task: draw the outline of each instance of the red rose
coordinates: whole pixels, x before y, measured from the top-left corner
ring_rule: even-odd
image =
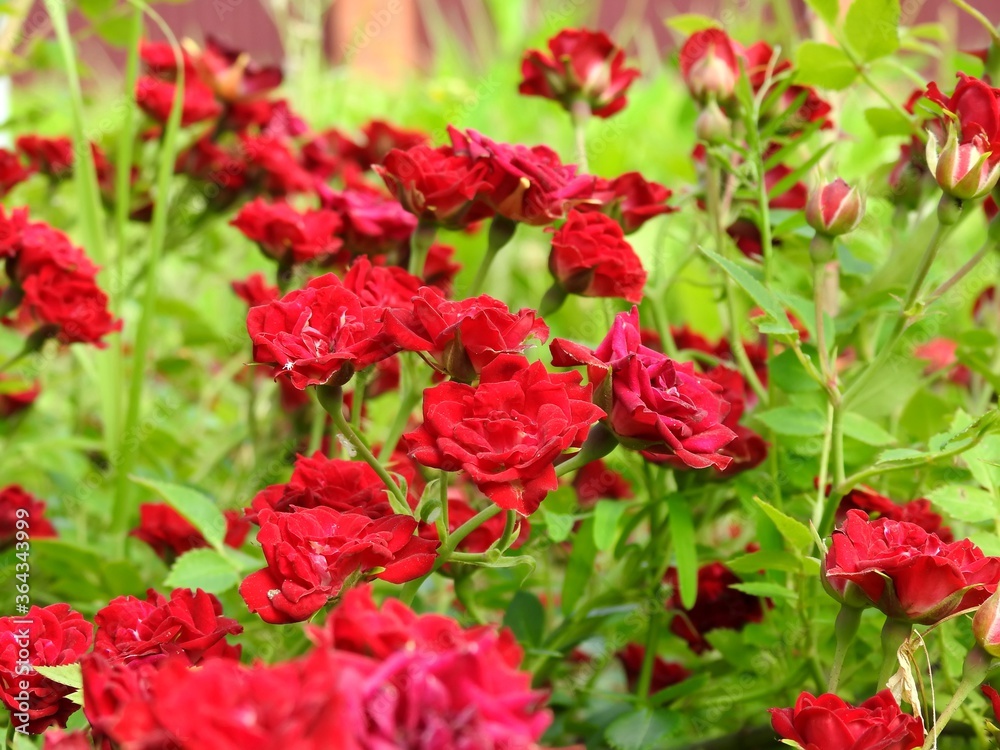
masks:
[[[361,256],[354,261],[343,280],[344,286],[357,295],[362,304],[367,307],[375,307],[389,311],[407,311],[413,308],[413,299],[422,287],[422,280],[403,269],[395,266],[373,266],[369,258]]]
[[[152,683],[159,670],[169,662],[176,662],[186,666],[188,662],[183,655],[168,656],[158,661],[142,660],[127,662],[110,659],[98,652],[90,652],[81,659],[82,690],[84,701],[84,712],[99,747],[109,747],[112,740],[119,746],[125,748],[143,747],[152,750],[180,750],[158,723],[149,702]],[[233,660],[218,660],[219,663],[233,664]]]
[[[706,377],[722,387],[721,398],[730,404],[730,410],[722,423],[736,434],[736,438],[721,450],[722,454],[733,459],[727,468],[719,470],[719,474],[724,477],[730,477],[738,473],[752,469],[761,464],[767,456],[767,444],[761,436],[752,430],[740,424],[748,398],[748,385],[738,370],[723,365],[719,365],[706,373]]]
[[[0,197],[4,197],[18,184],[28,179],[32,173],[32,169],[24,167],[17,154],[5,148],[0,148]]]
[[[70,732],[65,732],[59,729],[51,729],[44,734],[44,750],[92,750],[93,746],[89,733],[82,730],[78,730]]]
[[[389,152],[395,149],[404,151],[408,149],[428,143],[430,139],[428,135],[420,131],[401,128],[382,120],[372,120],[364,125],[361,129],[363,140],[361,144],[352,144],[350,155],[356,163],[364,169],[369,169],[373,166],[381,164]]]
[[[535,511],[546,494],[558,486],[553,462],[567,449],[581,446],[591,426],[605,413],[590,402],[590,388],[581,386],[578,373],[550,373],[539,361],[531,364],[520,355],[503,354],[482,369],[478,388],[452,381],[424,391],[423,410],[424,423],[416,430],[404,436],[411,456],[421,465],[448,471],[465,470],[480,491],[502,508],[529,515]]]
[[[632,488],[626,479],[619,473],[607,467],[603,460],[599,459],[588,463],[577,471],[572,484],[581,507],[587,508],[593,506],[599,499],[627,499],[634,496]]]
[[[241,133],[239,136],[241,157],[245,163],[248,177],[260,190],[274,197],[283,197],[290,194],[311,192],[315,187],[315,178],[301,167],[287,144],[282,140],[270,134],[252,135]]]
[[[630,234],[636,231],[647,221],[659,215],[673,212],[678,210],[666,204],[673,192],[659,183],[646,180],[639,172],[628,172],[610,181],[597,177],[593,197],[594,203],[580,203],[576,210],[585,212],[598,210],[610,216],[620,224],[625,234]]]
[[[230,224],[236,227],[248,238],[257,243],[265,255],[287,265],[306,262],[335,255],[344,244],[337,235],[343,225],[337,213],[326,209],[299,211],[284,203],[268,204],[259,198],[244,205]]]
[[[577,101],[586,102],[593,114],[606,119],[621,110],[627,104],[626,93],[633,80],[639,76],[638,70],[624,66],[625,53],[604,33],[578,29],[564,29],[548,40],[551,56],[535,49],[526,52],[522,62],[522,80],[519,85],[519,93],[552,99],[561,103],[566,110],[571,111]]]
[[[257,272],[252,274],[243,281],[234,281],[231,285],[234,293],[250,307],[261,305],[277,300],[280,296],[278,287],[268,284],[263,274]]]
[[[320,450],[310,457],[297,456],[291,477],[287,483],[272,485],[259,492],[251,502],[251,507],[246,513],[248,519],[254,523],[259,523],[259,514],[266,508],[282,514],[295,508],[327,507],[345,513],[351,512],[360,513],[374,519],[392,514],[384,486],[375,472],[366,462],[327,458]]]
[[[799,102],[797,110],[787,118],[781,127],[780,132],[797,132],[812,122],[822,122],[820,129],[827,129],[833,126],[826,116],[833,110],[830,104],[820,98],[812,88],[795,85],[785,87],[775,104],[778,111],[786,111]],[[759,93],[767,81],[767,73],[774,57],[774,50],[768,43],[760,41],[741,51],[754,93]],[[791,61],[784,60],[773,64],[772,77],[793,68]]]
[[[502,354],[519,354],[529,346],[526,342],[533,337],[543,343],[548,337],[548,328],[532,309],[523,309],[517,313],[511,313],[505,304],[486,295],[459,301],[448,301],[438,289],[423,286],[413,299],[411,311],[390,311],[385,318],[386,336],[403,351],[426,352],[441,371],[460,382],[472,382],[487,365]]]
[[[682,665],[675,662],[669,662],[657,655],[654,660],[649,689],[650,695],[677,684],[691,676],[691,672]],[[641,644],[630,643],[616,653],[616,658],[620,661],[625,672],[627,683],[630,691],[634,692],[637,688],[645,655],[645,649]]]
[[[219,127],[234,131],[241,132],[253,127],[260,133],[266,133],[271,136],[281,138],[296,137],[308,132],[309,128],[303,119],[292,111],[286,100],[260,100],[233,103],[224,110],[225,117]]]
[[[801,694],[792,708],[770,708],[773,729],[781,738],[791,741],[808,750],[914,750],[923,746],[924,732],[922,719],[902,713],[890,690],[883,690],[857,707],[847,703],[834,694],[814,696],[807,692]]]
[[[461,264],[454,261],[455,247],[436,242],[430,246],[424,265],[423,278],[425,284],[440,289],[445,296],[450,296],[456,276],[462,268]]]
[[[805,209],[807,205],[809,196],[808,189],[804,183],[800,181],[787,188],[782,193],[770,197],[769,204],[770,208],[791,210],[795,211]],[[792,169],[783,164],[778,164],[765,172],[765,186],[769,191],[781,182],[786,177],[792,173]]]
[[[167,503],[144,503],[139,506],[140,514],[139,526],[131,531],[130,535],[136,537],[150,546],[160,558],[171,559],[192,549],[208,547],[209,544],[204,537],[188,520]],[[251,526],[236,510],[229,510],[224,513],[226,520],[226,531],[224,543],[232,548],[240,548]]]
[[[261,66],[250,60],[249,54],[241,50],[227,46],[209,34],[205,41],[205,48],[201,51],[194,44],[185,43],[193,66],[204,83],[211,87],[219,98],[227,102],[239,102],[258,97],[276,88],[281,84],[283,77],[280,66]]]
[[[346,163],[350,162],[355,168],[360,169],[352,161],[358,147],[349,137],[335,128],[331,128],[312,135],[301,147],[301,162],[303,167],[312,174],[322,180],[326,180],[340,173],[344,168]]]
[[[679,60],[682,76],[693,96],[699,99],[715,98],[719,100],[726,100],[732,97],[740,72],[738,59],[743,49],[719,28],[709,28],[692,34],[681,48]]]
[[[721,452],[737,435],[723,423],[731,407],[721,397],[722,388],[716,383],[696,373],[691,363],[679,363],[641,344],[638,309],[633,307],[632,312],[616,315],[612,329],[595,351],[565,339],[555,339],[550,346],[555,366],[587,365],[590,381],[596,390],[598,400],[608,415],[607,424],[624,444],[691,468],[726,468],[732,459]]]
[[[572,211],[564,225],[554,232],[548,266],[558,284],[567,292],[587,297],[620,297],[635,303],[641,301],[647,276],[639,258],[625,239],[622,229],[616,221],[603,214]]]
[[[240,154],[221,147],[206,136],[194,142],[189,148],[179,154],[175,166],[175,171],[194,180],[212,184],[213,197],[210,202],[213,207],[221,210],[230,206],[248,184],[249,179],[247,162]]]
[[[359,513],[342,513],[327,507],[315,507],[310,509],[294,508],[289,513],[276,513],[266,508],[257,515],[262,526],[256,537],[263,549],[267,567],[246,577],[239,589],[251,612],[255,612],[266,622],[277,624],[306,620],[340,592],[345,582],[356,574],[371,575],[397,584],[420,577],[431,571],[436,555],[436,543],[413,536],[418,522],[413,517],[390,514],[374,520]]]
[[[109,334],[121,330],[122,321],[114,319],[109,310],[107,296],[97,285],[92,276],[64,270],[51,265],[46,266],[30,276],[22,284],[23,296],[18,324],[22,326],[35,326],[39,329],[51,329],[51,334],[64,344],[81,343],[90,343],[102,349],[107,345],[102,339]]]
[[[210,658],[239,658],[241,647],[228,644],[225,636],[242,633],[243,629],[235,620],[222,616],[222,606],[216,596],[200,590],[174,589],[168,598],[150,588],[145,601],[132,596],[122,596],[113,600],[95,615],[95,651],[112,659],[130,663],[142,660],[154,660],[181,653],[193,665]]]
[[[985,697],[990,701],[994,717],[994,720],[1000,722],[1000,693],[989,685],[983,685],[981,689]]]
[[[335,275],[327,274],[310,281],[304,289],[294,291],[277,300],[249,309],[247,326],[253,345],[253,361],[277,367],[275,378],[288,377],[295,388],[304,389],[311,385],[341,385],[349,380],[355,372],[393,354],[395,350],[382,340],[381,309],[363,306],[357,296],[345,287]]]
[[[763,604],[761,599],[731,588],[732,584],[742,583],[741,579],[720,562],[714,562],[700,567],[698,573],[698,592],[695,606],[691,610],[684,609],[679,597],[677,571],[671,567],[663,578],[675,591],[666,604],[666,608],[681,612],[672,619],[670,627],[672,632],[685,640],[693,652],[700,654],[712,648],[704,634],[716,629],[742,630],[747,624],[761,622],[763,618]]]
[[[948,371],[948,381],[963,387],[968,387],[971,381],[971,372],[964,364],[960,364],[957,357],[958,345],[956,341],[941,337],[929,341],[915,348],[913,354],[915,358],[927,361],[927,365],[924,371],[925,376],[944,371]]]
[[[5,419],[23,411],[31,406],[40,394],[41,390],[40,384],[36,381],[27,388],[27,384],[14,378],[0,374],[0,419]]]
[[[488,165],[470,158],[468,154],[446,146],[435,148],[419,144],[406,150],[394,149],[385,156],[382,164],[372,167],[382,178],[389,190],[404,208],[424,222],[459,229],[490,216],[492,211],[476,199],[477,195],[488,186],[484,180]]]
[[[530,147],[496,142],[473,130],[461,131],[449,126],[453,150],[469,159],[474,167],[484,167],[484,186],[480,188],[479,196],[498,214],[512,221],[535,225],[546,225],[565,216],[571,208],[581,202],[591,200],[596,180],[592,175],[578,175],[576,166],[563,164],[556,153],[547,146]]]
[[[46,503],[23,489],[20,485],[13,484],[0,489],[0,549],[8,548],[17,542],[32,538],[56,537],[56,530],[45,516]],[[18,539],[17,531],[24,531],[22,539]],[[21,529],[17,524],[21,520]],[[23,528],[26,521],[27,529]]]
[[[143,39],[140,44],[140,57],[146,70],[152,74],[164,80],[175,80],[177,71],[177,58],[174,47],[166,42],[151,42]],[[186,80],[193,78],[197,75],[191,56],[188,51],[182,48],[180,52]]]
[[[15,143],[18,151],[26,158],[33,169],[53,179],[65,179],[71,174],[74,161],[73,143],[69,137],[59,137],[51,138],[35,135],[25,135],[17,138]]]
[[[67,697],[74,689],[51,680],[32,670],[26,674],[18,663],[23,661],[21,654],[25,648],[28,653],[27,660],[32,667],[66,665],[75,663],[89,650],[93,640],[91,624],[79,613],[62,602],[44,607],[32,606],[23,616],[0,618],[0,700],[13,712],[28,713],[27,730],[32,733],[39,733],[52,725],[65,726],[67,718],[80,707]],[[21,685],[28,682],[27,689]]]
[[[157,122],[163,124],[167,122],[177,95],[177,85],[152,76],[142,76],[136,81],[135,98],[138,105],[147,115]],[[216,117],[222,109],[210,89],[196,80],[185,82],[180,124],[185,127]]]
[[[956,116],[960,143],[971,143],[978,138],[983,139],[985,150],[993,152],[992,162],[1000,160],[1000,156],[997,152],[1000,147],[1000,90],[981,80],[958,72],[959,81],[950,97],[943,94],[934,81],[928,85],[925,96],[948,112]],[[944,140],[944,136],[950,120],[944,118],[932,123],[935,137],[940,141]]]
[[[416,218],[405,210],[399,202],[376,192],[353,189],[338,192],[326,189],[321,194],[323,206],[338,213],[344,225],[343,234],[346,246],[353,254],[370,254],[394,251],[409,240],[417,224]]]
[[[842,527],[833,533],[832,544],[823,565],[824,584],[835,598],[861,606],[874,606],[892,619],[921,624],[934,624],[957,610],[978,606],[995,591],[1000,577],[1000,558],[985,556],[968,538],[949,544],[915,524],[883,518],[870,522],[862,511],[850,510]]]
[[[899,504],[867,487],[859,487],[848,492],[842,499],[836,513],[836,521],[839,526],[845,520],[850,510],[862,510],[870,515],[877,513],[879,517],[916,524],[929,533],[936,534],[942,541],[949,543],[953,541],[951,529],[943,525],[943,518],[933,511],[929,500],[923,498]]]

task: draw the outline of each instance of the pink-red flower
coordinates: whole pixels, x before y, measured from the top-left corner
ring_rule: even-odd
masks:
[[[204,83],[210,87],[221,100],[230,103],[242,102],[256,98],[276,88],[281,84],[283,76],[279,66],[261,66],[251,61],[247,52],[227,46],[209,34],[206,39],[204,48],[200,49],[192,43],[187,42],[185,50],[192,66]]]
[[[638,309],[633,308],[631,312],[619,314],[604,341],[594,350],[564,339],[555,339],[551,345],[554,365],[559,366],[586,365],[597,401],[608,415],[606,422],[622,443],[646,451],[660,459],[697,469],[712,466],[724,470],[732,459],[721,451],[737,436],[724,422],[731,406],[721,398],[722,386],[694,372],[693,364],[675,362],[641,343]]]
[[[578,500],[582,507],[591,507],[598,501],[602,499],[625,499],[633,497],[634,493],[630,484],[621,474],[608,467],[603,460],[599,459],[588,463],[578,470],[574,477],[572,485],[577,494]]]
[[[719,28],[709,28],[692,34],[681,48],[679,61],[682,76],[693,96],[699,99],[714,98],[722,102],[732,97],[740,72],[738,61],[743,49]]]
[[[339,215],[333,211],[325,209],[300,211],[284,203],[269,204],[259,198],[244,205],[238,214],[230,223],[237,228],[248,238],[258,244],[264,254],[286,265],[307,262],[336,255],[344,243],[338,235],[342,225]]]
[[[240,634],[243,629],[236,621],[222,615],[222,606],[217,597],[201,590],[174,589],[168,598],[150,588],[145,600],[130,596],[122,596],[113,600],[95,615],[96,632],[94,645],[95,651],[113,660],[128,663],[139,661],[155,661],[169,656],[182,655],[191,665],[213,658],[239,659],[241,647],[228,643],[225,636]]]
[[[158,123],[166,124],[178,93],[177,84],[152,76],[142,76],[136,82],[135,98],[138,105],[147,115]],[[186,127],[216,117],[222,109],[209,88],[195,79],[185,81],[181,112],[181,125]]]
[[[57,535],[55,529],[46,517],[46,503],[23,489],[20,485],[12,484],[0,489],[0,550],[14,545],[16,541],[23,541],[34,538],[53,537]],[[17,539],[19,529],[24,532],[21,540]]]
[[[16,715],[11,718],[18,724],[26,724],[28,732],[39,733],[52,725],[65,726],[67,718],[80,706],[67,698],[74,689],[45,677],[33,670],[27,671],[18,665],[25,660],[33,667],[60,666],[76,663],[93,643],[92,626],[82,615],[62,602],[45,607],[32,606],[22,617],[0,617],[0,700]],[[23,651],[27,651],[27,659],[23,658]]]
[[[423,423],[417,430],[406,435],[410,455],[421,465],[444,470],[466,472],[480,491],[502,508],[529,515],[535,511],[546,494],[558,485],[553,462],[566,450],[582,445],[591,425],[605,414],[592,403],[590,388],[581,386],[578,373],[549,373],[541,363],[530,363],[522,356],[507,354],[498,357],[482,369],[478,388],[456,382],[446,382],[424,392]]]
[[[418,521],[410,516],[390,514],[374,519],[357,512],[344,513],[323,506],[305,509],[295,508],[290,512],[280,514],[265,508],[257,514],[261,527],[256,539],[262,546],[267,567],[248,576],[239,589],[250,610],[269,623],[289,623],[307,619],[340,593],[348,579],[371,575],[397,584],[429,573],[436,557],[436,543],[414,536]]]
[[[502,354],[522,353],[532,338],[544,343],[548,336],[548,328],[534,310],[526,309],[513,313],[501,302],[486,295],[459,301],[448,301],[438,289],[423,286],[412,300],[410,311],[390,311],[385,318],[386,336],[403,351],[425,352],[442,372],[461,382],[472,382],[487,365]]]
[[[343,222],[342,234],[347,249],[353,254],[372,254],[396,251],[409,240],[417,224],[417,219],[396,201],[374,190],[349,189],[342,191],[323,189],[321,195],[323,206],[337,213]]]
[[[654,658],[649,687],[649,694],[651,695],[681,682],[690,677],[691,672],[682,665],[675,662],[669,662],[657,654]],[[629,690],[634,692],[638,686],[645,655],[645,649],[642,645],[635,643],[630,643],[614,654],[624,669]]]
[[[593,203],[580,203],[575,210],[582,211],[591,211],[598,210],[608,215],[620,224],[625,234],[630,234],[656,216],[677,211],[667,203],[673,192],[657,182],[648,181],[638,172],[629,172],[610,180],[596,178],[593,196]]]
[[[623,298],[631,302],[641,301],[647,276],[639,258],[624,237],[623,230],[615,220],[601,213],[583,213],[572,211],[564,225],[553,234],[548,268],[562,289],[569,293],[590,297]]]
[[[920,718],[902,713],[890,690],[884,690],[855,707],[832,693],[815,696],[807,692],[802,693],[791,708],[770,708],[773,729],[782,739],[789,740],[808,750],[914,750],[923,746],[924,728]]]
[[[823,564],[824,583],[832,595],[855,606],[873,606],[895,620],[930,625],[959,610],[979,605],[995,591],[1000,580],[1000,558],[986,556],[968,539],[947,543],[915,524],[883,518],[870,522],[862,511],[850,510],[842,527],[833,533],[832,544]]]
[[[938,513],[934,512],[928,499],[922,498],[905,503],[897,503],[867,487],[862,486],[852,490],[843,497],[837,511],[837,522],[842,524],[850,510],[862,510],[870,515],[875,514],[882,518],[916,524],[929,533],[937,535],[942,541],[949,543],[954,540],[951,529],[943,525],[943,519]]]
[[[33,170],[24,166],[17,154],[5,148],[0,148],[0,197],[4,197],[17,185],[29,178]]]
[[[64,179],[70,175],[75,161],[72,139],[64,136],[51,138],[37,135],[25,135],[17,138],[15,144],[18,152],[27,159],[32,169],[53,179]]]
[[[536,49],[526,52],[522,61],[522,80],[519,85],[520,94],[538,96],[558,101],[567,111],[573,111],[576,102],[583,102],[595,116],[607,118],[624,108],[627,102],[626,93],[633,80],[639,76],[639,71],[625,66],[625,54],[604,32],[582,29],[565,29],[547,41],[550,55]]]
[[[382,340],[381,309],[366,306],[332,273],[310,280],[304,289],[294,291],[277,300],[249,309],[247,328],[253,344],[254,361],[276,367],[275,379],[287,377],[296,388],[303,389],[311,385],[341,385],[349,380],[355,372],[393,354],[395,349]]]

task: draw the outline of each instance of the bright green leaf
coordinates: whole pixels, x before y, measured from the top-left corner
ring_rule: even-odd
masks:
[[[700,251],[716,264],[736,282],[762,309],[770,319],[768,332],[774,334],[794,335],[797,331],[788,320],[787,316],[777,297],[741,266],[702,246]]]
[[[806,0],[806,2],[817,14],[821,18],[825,21],[827,25],[832,27],[836,24],[839,13],[839,5],[838,0]]]
[[[761,571],[778,570],[789,572],[796,572],[802,569],[802,559],[788,552],[775,550],[761,550],[740,556],[727,562],[726,566],[738,574],[754,574]]]
[[[133,476],[131,481],[154,491],[198,529],[212,547],[218,549],[222,547],[227,525],[225,517],[221,511],[209,497],[190,487],[150,479],[143,477]]]
[[[826,423],[825,417],[819,410],[790,406],[783,406],[763,412],[754,415],[758,420],[778,434],[803,437],[820,436],[824,434]]]
[[[845,23],[845,32],[848,44],[863,61],[871,61],[890,54],[899,47],[900,0],[854,0],[848,11]]]
[[[605,741],[614,750],[656,750],[663,747],[664,739],[678,723],[677,715],[662,709],[639,708],[615,719],[605,730]]]
[[[503,625],[511,629],[520,644],[527,646],[537,646],[542,642],[545,620],[545,610],[538,597],[528,591],[518,591],[511,600],[503,619]]]
[[[626,503],[614,500],[599,500],[595,507],[594,514],[595,523],[594,528],[594,541],[598,550],[605,551],[614,547],[619,533],[619,523],[627,507]]]
[[[594,572],[594,562],[597,551],[594,541],[594,520],[592,516],[583,522],[579,531],[574,537],[573,546],[564,576],[561,601],[561,608],[564,615],[570,614],[581,597]]]
[[[54,666],[34,666],[35,671],[47,678],[57,683],[78,689],[82,689],[82,678],[81,667],[79,663]]]
[[[896,442],[896,438],[882,427],[876,423],[857,413],[849,412],[843,416],[843,429],[845,435],[868,445],[882,447]]]
[[[794,551],[803,551],[809,548],[813,543],[813,537],[809,527],[758,498],[754,498],[755,502],[775,525],[782,536]]]
[[[730,584],[730,588],[737,590],[750,595],[763,598],[796,600],[798,596],[796,592],[778,584],[769,582],[751,582],[745,583]]]
[[[684,609],[692,609],[696,602],[698,591],[698,563],[694,523],[689,500],[677,493],[672,493],[667,496],[667,503],[669,510],[668,521],[671,539],[675,554],[680,596]]]
[[[858,69],[841,49],[821,42],[805,41],[798,47],[796,83],[835,90],[839,90],[849,87],[858,77]]]
[[[174,563],[165,581],[165,585],[172,588],[200,588],[210,593],[217,594],[228,590],[239,584],[241,577],[238,571],[230,561],[215,550],[201,548],[188,551],[179,557]]]
[[[874,107],[865,110],[865,118],[875,134],[879,136],[905,136],[912,134],[912,127],[910,121],[895,109]]]
[[[928,498],[940,509],[955,519],[971,523],[976,523],[993,519],[997,514],[997,509],[992,495],[981,488],[963,485],[946,485],[929,493]]]

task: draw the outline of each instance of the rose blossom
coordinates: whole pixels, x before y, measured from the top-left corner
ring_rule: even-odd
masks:
[[[15,186],[28,179],[34,171],[24,166],[21,162],[17,154],[5,148],[0,148],[0,197],[5,197]]]
[[[681,74],[693,96],[699,99],[715,98],[721,101],[729,99],[734,93],[736,84],[740,74],[738,58],[743,49],[719,28],[709,28],[697,32],[688,37],[680,52],[679,59]]]
[[[289,513],[276,513],[268,509],[260,510],[258,517],[261,527],[256,539],[262,546],[267,567],[248,576],[239,589],[251,612],[255,612],[266,622],[278,624],[305,620],[324,606],[328,600],[338,595],[348,579],[358,575],[371,575],[397,584],[429,573],[436,557],[436,543],[413,536],[418,521],[410,516],[391,514],[375,519],[353,512],[343,513],[323,506],[306,509],[294,508]]]
[[[178,91],[176,84],[151,76],[142,76],[136,81],[135,96],[136,102],[147,115],[158,123],[165,124],[168,120]],[[196,79],[185,81],[180,124],[185,127],[216,117],[223,110],[209,88]]]
[[[319,190],[323,207],[335,211],[343,222],[343,236],[346,248],[353,254],[372,254],[393,252],[409,240],[417,224],[415,217],[406,211],[398,201],[371,190],[351,189],[336,191],[324,187]]]
[[[242,633],[243,629],[235,620],[222,616],[222,606],[217,597],[201,590],[173,589],[169,599],[150,588],[145,600],[130,596],[120,596],[96,613],[95,652],[123,662],[152,661],[171,655],[181,654],[193,665],[210,658],[239,658],[241,647],[228,644],[226,636]]]
[[[388,338],[402,350],[427,353],[437,367],[454,379],[463,382],[472,382],[485,366],[502,354],[519,354],[529,347],[528,340],[535,339],[543,343],[548,337],[549,329],[533,310],[523,309],[516,313],[510,312],[505,304],[486,295],[459,301],[448,301],[442,292],[432,287],[421,287],[413,298],[410,311],[390,311],[385,317],[385,331]]]
[[[851,509],[860,510],[870,514],[877,513],[879,517],[916,524],[929,533],[937,535],[942,541],[949,543],[953,541],[953,535],[950,528],[944,526],[942,517],[932,510],[930,501],[924,497],[910,502],[898,504],[889,498],[881,495],[870,488],[862,486],[851,490],[842,499],[837,510],[836,519],[837,525],[842,524]]]
[[[53,179],[65,179],[71,174],[74,161],[73,144],[71,139],[65,136],[50,138],[37,135],[25,135],[17,138],[15,143],[17,151],[21,153],[28,161],[32,169]]]
[[[0,617],[0,699],[10,710],[28,714],[27,731],[38,734],[51,725],[65,726],[67,718],[80,706],[67,698],[73,688],[54,681],[33,670],[25,674],[19,666],[22,648],[29,650],[27,661],[34,667],[74,664],[89,649],[93,641],[92,626],[82,615],[61,602],[44,607],[32,606],[22,617]],[[27,709],[23,711],[19,697],[23,682],[27,682]],[[27,630],[27,640],[18,636]]]
[[[681,682],[691,676],[691,672],[679,663],[667,661],[657,654],[654,659],[649,688],[649,695],[654,695],[658,692]],[[645,655],[645,649],[642,645],[635,643],[629,643],[622,649],[615,653],[615,657],[620,661],[626,676],[626,680],[630,691],[634,692],[637,688]]]
[[[764,612],[762,599],[732,588],[732,584],[741,583],[741,579],[720,562],[714,562],[700,567],[698,573],[698,593],[695,606],[691,610],[684,609],[680,599],[676,568],[669,568],[663,580],[674,589],[674,593],[666,603],[666,608],[680,611],[672,620],[670,626],[671,631],[685,640],[693,652],[700,654],[713,648],[704,634],[716,629],[742,630],[748,623],[762,622]]]
[[[381,309],[366,307],[333,273],[310,280],[304,289],[293,291],[279,299],[250,309],[247,320],[247,328],[253,344],[253,361],[277,367],[275,379],[287,377],[295,388],[304,389],[311,385],[341,385],[349,380],[355,372],[393,354],[394,350],[382,340]]]
[[[50,521],[45,516],[46,503],[23,489],[20,485],[12,484],[0,489],[0,549],[5,549],[15,544],[18,530],[16,521],[27,518],[29,525],[29,536],[33,538],[54,537],[56,532]]]
[[[782,738],[809,750],[914,750],[923,746],[924,738],[923,724],[919,718],[902,713],[890,690],[883,690],[856,707],[829,693],[817,697],[805,691],[797,699],[794,708],[770,708],[773,729]]]
[[[258,244],[264,254],[284,264],[304,263],[317,259],[336,255],[344,243],[338,235],[342,225],[341,219],[335,212],[323,209],[299,211],[284,203],[269,204],[259,198],[244,205],[230,224],[238,229],[249,239]]]
[[[583,213],[572,211],[564,225],[553,234],[551,250],[548,263],[550,271],[562,289],[569,293],[590,297],[620,297],[632,302],[641,301],[647,276],[639,258],[625,239],[622,229],[615,220],[601,213]]]
[[[275,65],[262,66],[250,60],[248,53],[225,45],[213,36],[207,35],[204,50],[187,40],[185,44],[185,50],[188,60],[203,82],[211,88],[219,98],[228,103],[242,102],[256,98],[278,87],[283,79],[281,68]]]
[[[12,377],[0,374],[0,419],[8,418],[25,410],[33,404],[42,391],[38,380],[31,384],[23,383]]]
[[[823,564],[823,584],[836,599],[860,606],[873,606],[893,619],[920,624],[933,624],[956,611],[980,605],[996,590],[1000,575],[1000,558],[985,556],[968,538],[949,544],[915,524],[883,518],[870,522],[862,511],[850,510],[842,527],[833,533],[832,544]]]
[[[580,375],[576,373],[550,373],[540,362],[530,363],[520,355],[503,354],[482,369],[478,388],[456,382],[445,382],[424,392],[422,426],[404,436],[411,456],[422,465],[447,471],[466,471],[480,491],[502,508],[529,515],[535,511],[546,494],[559,486],[553,462],[567,449],[581,446],[591,426],[605,413],[590,401],[590,387],[580,386]]]
[[[550,346],[555,366],[585,365],[598,402],[607,413],[607,425],[624,444],[691,468],[726,468],[732,459],[721,452],[737,435],[723,423],[731,406],[721,398],[722,387],[695,372],[692,364],[677,362],[641,344],[638,309],[634,306],[630,313],[620,313],[603,342],[594,350],[564,339],[555,339]]]
[[[144,503],[139,506],[140,518],[139,526],[131,531],[130,535],[136,537],[150,546],[160,558],[171,559],[193,549],[208,547],[209,543],[200,532],[183,516],[167,503]],[[239,549],[249,531],[251,525],[242,518],[238,511],[228,509],[224,514],[226,521],[226,530],[224,541],[225,545]]]
[[[634,496],[631,485],[622,475],[608,467],[603,460],[597,459],[586,464],[577,471],[572,483],[580,505],[585,508],[592,507],[599,499],[627,499]]]
[[[576,101],[585,102],[594,116],[607,118],[624,108],[627,102],[626,93],[633,80],[639,76],[639,70],[625,67],[625,54],[604,32],[581,29],[565,29],[547,41],[550,56],[538,50],[529,50],[524,55],[521,68],[522,78],[518,88],[521,94],[543,97],[557,101],[568,111],[573,111]]]
[[[610,180],[596,178],[593,197],[594,203],[580,203],[575,210],[583,212],[600,211],[615,219],[621,226],[625,234],[630,234],[636,231],[649,220],[656,216],[673,212],[677,209],[666,204],[673,192],[657,182],[648,181],[638,172],[629,172]]]

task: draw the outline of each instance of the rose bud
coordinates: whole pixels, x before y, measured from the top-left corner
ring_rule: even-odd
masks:
[[[955,128],[949,128],[948,138],[942,149],[934,134],[929,131],[926,152],[928,165],[942,190],[948,195],[962,201],[977,199],[988,195],[1000,178],[1000,156],[994,157],[985,138],[977,135],[967,142],[959,142]]]
[[[715,101],[710,101],[702,110],[695,123],[695,132],[698,139],[710,144],[722,143],[731,137],[732,129],[732,122],[722,110]]]
[[[727,100],[733,96],[739,75],[738,47],[725,32],[717,28],[709,28],[691,35],[681,49],[679,59],[682,76],[693,96],[700,100],[715,98],[719,100]]]
[[[994,657],[1000,656],[1000,590],[992,594],[987,600],[980,605],[973,619],[973,633],[978,644],[989,654]]]
[[[854,230],[863,218],[865,210],[865,201],[858,191],[847,184],[844,180],[838,178],[832,182],[822,185],[811,193],[806,208],[806,218],[809,224],[817,233],[828,236],[838,236]]]

